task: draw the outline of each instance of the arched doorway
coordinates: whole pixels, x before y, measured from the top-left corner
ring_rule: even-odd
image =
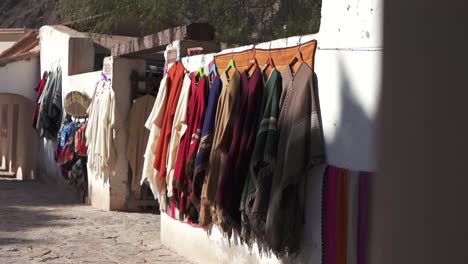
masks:
[[[34,179],[36,172],[36,159],[38,151],[38,137],[32,125],[33,102],[23,96],[5,93],[0,93],[0,174],[7,175],[21,179]]]

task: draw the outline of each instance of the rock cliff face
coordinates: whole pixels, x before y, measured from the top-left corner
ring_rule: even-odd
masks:
[[[96,22],[95,20],[91,19],[86,23],[82,24],[74,24],[69,18],[60,16],[58,10],[59,7],[58,0],[0,0],[0,28],[28,28],[37,29],[44,25],[52,25],[63,24],[78,31],[85,32],[90,31]],[[136,19],[128,19],[119,23],[115,24],[113,29],[107,34],[130,36],[137,37],[153,33],[153,31],[144,31],[140,26],[141,23]],[[173,27],[175,25],[169,25],[165,28]]]
[[[51,0],[0,0],[0,28],[39,28],[43,25],[48,24],[55,24],[63,22],[65,19],[60,18],[57,12],[57,1]]]

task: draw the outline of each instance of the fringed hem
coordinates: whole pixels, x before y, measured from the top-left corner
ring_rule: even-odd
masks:
[[[231,243],[231,237],[234,242],[234,246],[240,244],[238,243],[240,236],[241,229],[239,224],[235,222],[232,218],[221,209],[217,207],[216,212],[217,219],[217,224],[221,229],[221,231],[224,237],[228,239],[229,243]]]
[[[241,217],[241,221],[240,225],[235,221],[221,209],[216,207],[215,203],[205,198],[201,197],[199,220],[200,226],[206,231],[208,235],[212,235],[212,230],[215,225],[219,227],[222,234],[228,241],[231,246],[233,240],[235,245],[246,244],[251,254],[255,243],[260,255],[270,257],[272,254],[279,258],[286,256],[294,256],[298,251],[300,243],[290,243],[284,242],[282,247],[277,248],[273,248],[268,241],[266,231],[266,221],[268,208],[253,208],[258,195],[270,196],[272,176],[275,168],[276,160],[272,155],[264,155],[261,160],[254,161],[255,163],[264,162],[261,166],[254,180],[255,188],[240,205]],[[259,188],[266,192],[258,193]],[[299,239],[296,237],[290,239]]]
[[[256,199],[261,199],[259,196],[263,194],[266,198],[264,199],[268,201],[270,193],[272,176],[274,171],[276,160],[272,155],[264,154],[261,159],[255,160],[252,163],[259,167],[256,175],[252,175],[255,187],[247,196],[246,200],[241,205],[240,209],[242,218],[241,241],[247,245],[250,251],[252,250],[254,244],[257,244],[258,251],[261,256],[264,254],[270,257],[271,253],[271,248],[267,241],[265,232],[267,212],[268,208],[254,208]],[[259,193],[259,190],[268,190],[264,193]]]
[[[201,204],[200,207],[200,212],[199,219],[200,225],[204,227],[209,225],[213,222],[212,220],[212,216],[211,211],[212,203],[205,198],[202,198]]]

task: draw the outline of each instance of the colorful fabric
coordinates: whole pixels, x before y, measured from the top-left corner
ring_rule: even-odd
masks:
[[[43,73],[43,77],[42,78],[39,82],[35,88],[36,94],[36,101],[33,112],[33,126],[35,129],[37,122],[38,116],[40,108],[40,104],[39,99],[40,99],[46,85],[47,79],[49,73],[47,71]]]
[[[82,157],[86,157],[87,155],[86,139],[85,135],[87,127],[87,123],[85,123],[76,131],[75,136],[75,151],[78,156]]]
[[[228,148],[222,146],[221,142],[231,142],[233,131],[233,126],[235,115],[234,107],[239,99],[240,87],[240,74],[238,71],[234,71],[229,79],[225,73],[220,76],[223,87],[217,103],[212,148],[210,155],[209,166],[202,189],[200,215],[200,224],[205,227],[209,227],[213,223],[217,221],[215,206],[215,197],[221,175],[224,169]]]
[[[154,160],[155,156],[154,154],[159,137],[166,108],[167,101],[167,97],[168,93],[166,91],[167,85],[166,81],[168,76],[166,74],[161,81],[156,99],[151,112],[145,124],[145,126],[150,132],[144,156],[141,184],[148,182],[151,190],[156,200],[160,198],[158,188],[156,178],[156,172],[154,168]]]
[[[164,75],[161,81],[153,108],[144,126],[150,131],[144,157],[142,176],[140,184],[148,183],[155,199],[159,199],[160,208],[163,212],[166,204],[165,199],[165,195],[160,195],[159,190],[165,189],[165,183],[157,179],[156,171],[154,167],[155,155],[156,148],[161,134],[161,127],[162,129],[169,93],[167,80],[168,72],[172,69],[173,63],[166,63],[164,66]],[[165,60],[167,61],[170,55],[168,54],[174,50],[173,44],[168,44],[164,53]],[[163,202],[160,198],[164,198]]]
[[[202,76],[198,81],[197,86],[196,96],[193,101],[193,105],[189,106],[192,109],[193,115],[191,116],[193,120],[189,120],[189,123],[193,123],[193,125],[187,159],[187,163],[185,169],[185,174],[188,185],[187,200],[188,198],[186,209],[188,216],[188,221],[193,224],[198,224],[199,220],[199,204],[193,189],[193,187],[198,184],[194,182],[195,159],[198,151],[201,138],[201,131],[202,131],[208,93],[209,81],[206,76]],[[192,82],[196,82],[196,77],[192,77]],[[200,188],[201,190],[201,183]]]
[[[61,67],[49,74],[47,83],[46,84],[39,100],[39,109],[37,118],[36,129],[39,133],[40,137],[45,137],[48,139],[55,139],[60,129],[62,121],[62,76]]]
[[[365,264],[366,251],[367,247],[367,219],[368,215],[367,211],[368,195],[367,190],[369,178],[371,174],[367,172],[357,172],[339,168],[329,165],[324,176],[323,213],[323,242],[324,248],[323,256],[324,264]]]
[[[64,147],[66,143],[69,138],[74,135],[76,126],[76,123],[74,122],[70,122],[63,125],[60,135],[59,145],[58,146],[59,148],[63,148],[63,145]]]
[[[213,82],[209,91],[209,95],[201,133],[201,139],[195,161],[194,176],[192,187],[193,193],[192,191],[191,201],[199,213],[200,210],[200,203],[202,188],[205,181],[206,172],[208,170],[210,154],[212,148],[212,144],[216,113],[216,108],[221,91],[222,85],[220,77],[218,75]]]
[[[182,86],[182,88],[175,114],[173,124],[170,142],[169,143],[169,149],[167,161],[167,175],[166,179],[167,189],[167,196],[172,197],[174,177],[175,166],[176,166],[177,155],[181,141],[181,139],[185,133],[187,129],[187,111],[190,95],[191,97],[191,79],[189,74],[185,74]]]
[[[242,217],[242,238],[250,245],[253,241],[249,241],[251,237],[256,239],[257,244],[264,244],[265,228],[272,179],[276,161],[278,135],[277,120],[279,113],[279,101],[282,87],[281,86],[282,81],[280,73],[274,68],[265,82],[265,90],[262,102],[262,119],[260,123],[250,165],[250,169],[246,179],[242,195],[241,205]]]
[[[188,200],[191,195],[194,170],[194,166],[195,156],[198,149],[206,103],[205,97],[207,91],[208,81],[205,76],[201,77],[197,82],[196,77],[196,73],[191,73],[191,94],[187,110],[187,129],[181,140],[180,147],[177,156],[177,160],[175,165],[174,180],[174,189],[173,194],[180,211],[188,214],[190,222],[198,222],[198,212]]]
[[[56,161],[58,165],[67,170],[71,170],[72,166],[76,161],[77,156],[75,154],[75,148],[74,150],[75,145],[74,136],[77,124],[74,122],[70,121],[63,125],[60,133],[59,142],[56,152]]]
[[[250,77],[246,71],[241,74],[242,88],[240,98],[236,105],[236,114],[232,139],[230,142],[224,142],[224,144],[230,143],[228,155],[222,176],[221,177],[216,195],[216,203],[218,207],[220,221],[220,225],[226,235],[230,237],[233,231],[239,234],[241,221],[240,208],[241,198],[246,176],[248,170],[253,149],[255,145],[255,140],[261,112],[263,92],[263,82],[260,69],[257,65],[254,72]]]
[[[158,192],[160,196],[165,197],[166,187],[167,189],[166,180],[166,168],[169,143],[171,136],[174,117],[182,86],[182,82],[184,77],[185,69],[181,62],[176,62],[171,68],[168,73],[166,90],[168,94],[166,109],[163,120],[159,137],[154,154],[155,156],[154,164],[153,164],[156,171],[156,175],[157,187],[159,188]]]

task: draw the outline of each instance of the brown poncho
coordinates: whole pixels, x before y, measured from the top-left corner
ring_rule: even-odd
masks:
[[[236,103],[239,96],[240,88],[240,74],[236,69],[229,80],[225,73],[221,74],[221,78],[223,86],[217,105],[212,146],[209,165],[206,177],[203,185],[201,197],[200,220],[200,225],[207,227],[211,227],[213,223],[217,221],[214,201],[220,177],[224,169],[228,148],[220,146],[223,141],[228,142],[231,140],[233,127],[234,111],[234,106]]]
[[[304,222],[304,212],[306,177],[312,167],[324,161],[324,144],[318,111],[319,107],[313,80],[313,72],[306,63],[302,63],[294,76],[288,66],[282,74],[283,82],[283,89],[280,102],[280,113],[278,123],[279,133],[277,163],[274,173],[266,223],[266,239],[273,252],[280,255],[296,252],[299,247],[301,234]]]

